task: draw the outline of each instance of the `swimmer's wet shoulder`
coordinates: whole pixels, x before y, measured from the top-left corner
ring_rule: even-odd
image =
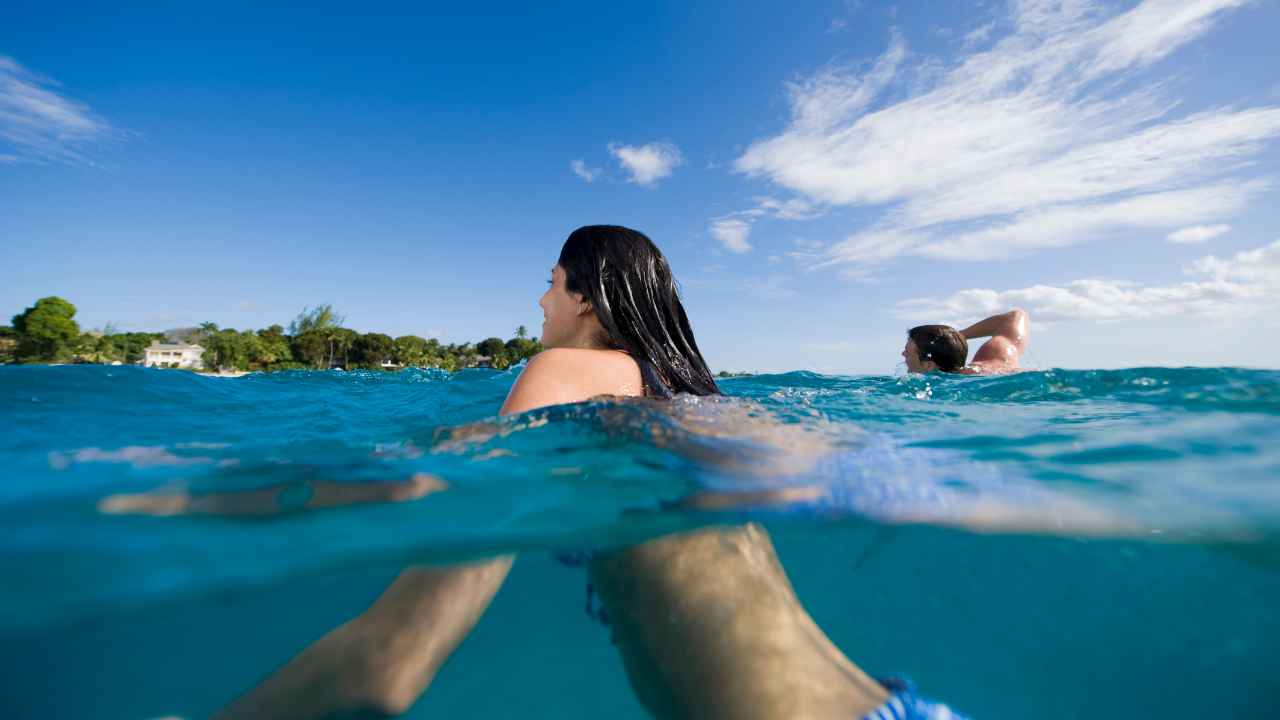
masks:
[[[1018,371],[1020,358],[1028,343],[1029,317],[1023,309],[1015,308],[1009,311],[986,318],[962,330],[946,325],[920,325],[909,330],[907,342],[902,353],[909,373],[941,372],[968,375],[977,374],[1000,374]],[[966,365],[965,360],[968,356],[968,340],[989,338],[975,354],[971,363]]]
[[[540,353],[531,360],[512,388],[501,411],[505,415],[549,405],[577,402],[600,395],[635,396],[643,394],[643,383],[640,369],[636,361],[626,353],[614,350],[587,348],[552,348]]]

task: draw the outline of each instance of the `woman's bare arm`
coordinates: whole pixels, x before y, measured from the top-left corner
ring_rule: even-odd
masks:
[[[1029,329],[1029,317],[1024,310],[1016,308],[1007,312],[988,317],[960,331],[966,339],[974,339],[986,337],[1003,337],[1015,344],[1020,352],[1025,348]]]
[[[1009,370],[1018,368],[1021,355],[1026,349],[1029,332],[1029,320],[1026,312],[1016,308],[1008,312],[989,317],[961,331],[962,335],[967,339],[990,337],[973,356],[972,364],[979,367],[984,366],[996,370]]]
[[[98,502],[98,511],[106,514],[138,514],[158,516],[192,515],[241,516],[269,516],[294,512],[361,504],[410,501],[444,490],[448,486],[436,476],[418,472],[407,481],[356,482],[348,483],[319,480],[310,480],[233,492],[188,494],[184,489],[163,488],[147,493],[109,495]]]
[[[425,691],[448,658],[470,632],[500,588],[514,560],[513,554],[469,565],[442,567],[417,567],[404,571],[367,611],[321,638],[219,715],[220,719],[269,717],[326,718],[366,715],[389,716],[406,712]],[[601,394],[627,394],[616,388],[584,383],[578,359],[571,353],[551,351],[535,356],[517,380],[500,411],[504,416],[559,403],[579,401]]]

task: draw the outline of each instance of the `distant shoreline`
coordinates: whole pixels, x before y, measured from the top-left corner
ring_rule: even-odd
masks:
[[[343,318],[328,304],[305,309],[286,327],[276,324],[256,331],[221,328],[214,322],[157,332],[119,332],[109,326],[99,330],[82,331],[74,319],[76,307],[63,298],[48,295],[14,318],[12,326],[0,326],[0,362],[39,363],[134,364],[181,369],[217,369],[222,376],[237,377],[247,372],[337,368],[393,371],[408,367],[435,367],[448,371],[472,367],[490,367],[501,371],[542,351],[541,341],[530,337],[526,326],[518,326],[510,340],[492,336],[476,342],[446,343],[414,335],[393,336],[375,332],[361,333],[343,326]]]
[[[169,370],[179,372],[186,372],[206,377],[237,378],[252,374],[263,373],[267,374],[288,371],[284,369],[271,369],[237,370],[225,369],[216,372],[189,368],[171,368],[151,367],[155,370]],[[0,362],[0,367],[9,366],[43,366],[47,367],[60,366],[139,367],[150,367],[140,363],[46,363],[42,362],[24,363],[14,363]],[[382,372],[397,372],[410,369],[427,370],[438,370],[450,373],[468,369],[498,369],[483,365],[476,365],[451,369],[426,366],[409,366],[381,369]],[[744,371],[722,371],[714,372],[715,378],[722,379],[742,377],[751,377],[760,373]],[[308,368],[292,368],[288,370],[300,370],[310,372],[322,372],[324,371]],[[517,362],[509,368],[521,364]],[[354,371],[365,368],[353,368]],[[343,368],[329,368],[339,370]]]

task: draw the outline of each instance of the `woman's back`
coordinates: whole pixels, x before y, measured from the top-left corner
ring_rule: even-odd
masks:
[[[521,375],[520,380],[513,388],[502,408],[503,414],[541,406],[579,402],[602,395],[621,396],[636,396],[644,394],[645,385],[639,364],[625,353],[615,350],[580,348],[552,348],[544,351],[533,358]]]

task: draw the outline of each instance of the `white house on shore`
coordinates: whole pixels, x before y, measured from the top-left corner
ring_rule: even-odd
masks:
[[[203,369],[202,356],[205,348],[197,344],[153,342],[150,346],[145,348],[145,356],[143,364],[149,367],[163,367]]]

